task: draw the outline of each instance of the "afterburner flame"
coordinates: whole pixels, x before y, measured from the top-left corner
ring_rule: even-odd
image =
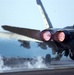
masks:
[[[54,34],[54,38],[53,39],[57,42],[63,42],[65,39],[65,33],[61,31],[59,31]]]
[[[49,41],[51,39],[51,35],[50,31],[43,31],[41,34],[42,39],[45,41]]]

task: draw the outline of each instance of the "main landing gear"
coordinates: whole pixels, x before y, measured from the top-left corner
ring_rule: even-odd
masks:
[[[74,59],[74,51],[72,50],[71,49],[69,56],[73,61]]]
[[[45,58],[45,62],[47,63],[51,62],[51,55],[49,54],[47,54]]]

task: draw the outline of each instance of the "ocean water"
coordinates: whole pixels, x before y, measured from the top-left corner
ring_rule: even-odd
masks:
[[[24,42],[24,46],[23,47],[23,43],[19,41],[13,40],[9,40],[5,39],[7,40],[0,40],[0,55],[4,56],[13,57],[18,57],[16,56],[23,57],[30,57],[43,56],[43,57],[47,54],[52,54],[52,50],[46,46],[44,45],[41,46],[40,44],[33,42]]]

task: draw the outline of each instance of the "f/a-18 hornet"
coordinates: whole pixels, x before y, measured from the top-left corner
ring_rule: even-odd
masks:
[[[0,32],[0,37],[2,37],[6,36],[12,38],[14,38],[20,41],[20,42],[24,42],[21,44],[24,46],[23,44],[26,42],[26,44],[30,44],[27,42],[26,41],[34,41],[38,43],[39,44],[44,44],[48,46],[50,48],[52,48],[52,54],[58,53],[57,54],[55,58],[58,59],[60,59],[62,56],[63,55],[67,57],[68,55],[73,61],[74,59],[74,26],[68,26],[64,28],[53,28],[52,23],[51,23],[49,18],[41,1],[42,0],[36,0],[38,6],[39,6],[41,13],[43,17],[43,18],[46,28],[43,30],[42,31],[33,29],[25,28],[15,27],[7,25],[2,25],[2,28],[5,30],[9,31],[11,33],[4,32]],[[47,54],[46,57],[47,58],[50,56]]]

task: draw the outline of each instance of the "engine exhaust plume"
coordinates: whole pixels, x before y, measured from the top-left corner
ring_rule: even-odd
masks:
[[[63,31],[59,31],[55,33],[53,37],[53,41],[54,40],[57,42],[63,42],[65,39],[65,33]]]

